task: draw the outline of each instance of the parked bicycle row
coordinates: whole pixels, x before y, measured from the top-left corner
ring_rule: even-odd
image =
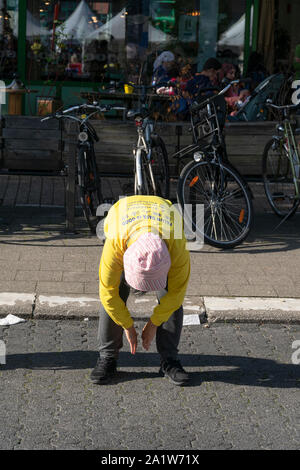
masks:
[[[133,182],[134,194],[157,195],[168,199],[170,190],[169,157],[178,159],[180,171],[177,187],[177,199],[183,215],[195,232],[201,234],[205,242],[220,248],[232,248],[244,241],[249,234],[253,223],[253,196],[246,180],[228,160],[225,138],[223,131],[227,114],[227,109],[224,97],[229,88],[241,80],[233,80],[221,90],[214,87],[202,89],[198,97],[189,108],[191,127],[191,144],[168,157],[165,144],[156,131],[149,104],[147,100],[150,93],[162,84],[148,86],[130,84],[138,95],[138,103],[136,109],[127,111],[127,117],[135,122],[137,133],[137,140],[133,150]],[[268,101],[267,105],[283,113],[282,122],[276,126],[276,135],[266,145],[262,160],[263,181],[267,198],[274,212],[285,220],[296,212],[300,202],[299,195],[299,175],[300,165],[299,154],[295,136],[298,132],[290,119],[290,113],[297,105],[278,106]],[[95,103],[83,104],[71,107],[42,119],[69,119],[78,123],[78,137],[76,161],[77,175],[76,181],[79,188],[80,200],[84,215],[91,230],[94,234],[99,219],[96,214],[97,208],[105,198],[101,189],[101,179],[95,156],[94,145],[99,139],[95,130],[91,123],[91,118],[99,113],[106,113],[112,110],[124,110],[124,107]],[[204,220],[197,217],[197,205],[202,205],[204,209]],[[188,205],[192,210],[183,212]]]

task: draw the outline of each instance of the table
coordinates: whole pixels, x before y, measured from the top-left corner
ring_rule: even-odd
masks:
[[[127,110],[132,109],[134,102],[138,102],[139,98],[140,98],[140,94],[133,92],[134,93],[115,92],[111,93],[107,92],[81,92],[80,97],[90,102],[96,101],[101,102],[105,100],[125,102],[126,104],[126,109],[123,113],[123,120],[125,120],[125,115]],[[147,99],[150,104],[153,100],[158,102],[161,101],[166,102],[170,101],[170,96],[151,93],[146,95]]]

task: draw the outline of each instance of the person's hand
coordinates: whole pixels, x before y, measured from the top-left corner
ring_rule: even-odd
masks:
[[[142,344],[144,349],[147,350],[148,350],[156,334],[157,328],[151,321],[150,319],[147,324],[144,327],[142,333]]]
[[[135,354],[137,346],[137,334],[134,326],[133,326],[128,329],[125,329],[125,334],[128,341],[130,345],[131,350],[131,354]]]

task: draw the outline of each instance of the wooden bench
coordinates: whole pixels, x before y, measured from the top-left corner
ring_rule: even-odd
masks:
[[[274,133],[275,122],[258,122],[226,123],[225,128],[225,136],[229,158],[232,164],[245,176],[259,178],[261,175],[261,160],[264,147],[267,142]],[[95,144],[96,157],[101,171],[104,174],[117,173],[132,174],[133,165],[132,156],[132,149],[137,139],[137,135],[134,123],[130,122],[98,121],[92,122],[99,136],[99,142]],[[192,137],[189,131],[190,125],[187,121],[180,123],[157,123],[156,129],[163,139],[167,148],[171,175],[176,177],[176,161],[171,156],[179,149],[189,145],[192,141]]]
[[[5,116],[2,122],[0,164],[0,174],[5,175],[27,175],[50,176],[60,176],[66,178],[66,227],[68,231],[74,231],[75,203],[75,162],[76,142],[74,133],[75,131],[74,127],[66,130],[62,122],[54,119],[49,121],[41,122],[41,117],[23,116]]]
[[[42,123],[39,117],[11,116],[5,116],[1,139],[0,174],[28,174],[52,176],[59,175],[66,178],[66,226],[68,231],[75,231],[75,175],[76,127],[62,127],[62,121],[50,120]],[[133,122],[126,122],[119,120],[93,120],[92,123],[96,130],[100,141],[95,143],[95,153],[102,178],[115,176],[122,177],[131,177],[133,173],[133,165],[132,150],[137,138],[136,128]],[[245,177],[261,178],[261,160],[264,147],[266,143],[273,134],[275,126],[274,122],[250,122],[248,123],[226,123],[225,131],[228,154],[231,162]],[[157,131],[163,139],[166,145],[169,157],[170,173],[173,178],[178,176],[177,161],[171,157],[176,151],[192,143],[192,135],[188,132],[190,125],[187,121],[182,123],[157,123]]]

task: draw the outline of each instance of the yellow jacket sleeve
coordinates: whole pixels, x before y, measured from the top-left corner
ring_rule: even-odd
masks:
[[[115,245],[114,240],[107,239],[104,245],[99,268],[99,284],[100,282],[99,290],[101,302],[105,310],[115,323],[126,329],[130,328],[133,324],[133,320],[125,304],[119,295],[120,278],[123,270],[123,256],[120,249]]]
[[[171,267],[168,274],[168,292],[160,300],[159,305],[154,308],[153,315],[151,316],[151,320],[154,325],[159,326],[164,322],[166,322],[173,313],[182,305],[187,287],[190,274],[190,258],[189,253],[186,249],[186,242],[184,237],[181,239],[175,239],[170,250],[171,263]]]

